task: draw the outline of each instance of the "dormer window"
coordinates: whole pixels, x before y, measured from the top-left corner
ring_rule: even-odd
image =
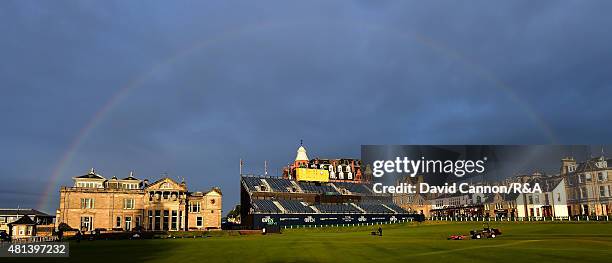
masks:
[[[591,182],[592,177],[591,173],[587,173],[586,172],[585,177],[586,182]]]
[[[598,175],[598,181],[602,182],[607,181],[607,171],[601,171],[603,172],[599,172]]]
[[[599,168],[605,168],[607,167],[607,163],[604,159],[604,161],[600,161],[596,163],[596,167]]]
[[[89,182],[77,182],[76,185],[76,187],[89,188],[101,188],[101,183]]]
[[[138,188],[137,184],[129,183],[124,183],[123,186],[124,189],[138,189]]]

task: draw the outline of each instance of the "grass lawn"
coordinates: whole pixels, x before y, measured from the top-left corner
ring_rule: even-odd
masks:
[[[467,234],[471,228],[482,228],[482,224],[477,222],[453,223],[431,223],[415,224],[383,225],[384,237],[368,235],[376,227],[350,227],[284,230],[283,234],[242,236],[226,236],[192,239],[169,239],[106,241],[83,241],[79,243],[71,243],[71,257],[56,262],[105,262],[109,263],[130,262],[211,262],[405,262],[409,260],[425,262],[568,262],[612,262],[612,223],[494,223],[492,227],[500,228],[504,235],[494,239],[451,241],[445,239],[449,234]],[[47,263],[51,258],[40,258]],[[31,257],[27,262],[33,262]]]

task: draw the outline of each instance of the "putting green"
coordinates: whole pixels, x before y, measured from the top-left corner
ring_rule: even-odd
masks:
[[[216,237],[205,238],[105,241],[83,241],[79,243],[71,243],[71,258],[57,261],[84,262],[105,262],[109,263],[128,262],[218,262],[403,262],[409,261],[434,262],[572,262],[609,262],[612,257],[612,223],[495,223],[490,226],[501,229],[503,235],[494,239],[452,241],[445,238],[452,234],[468,234],[470,229],[482,228],[482,223],[475,222],[465,223],[431,223],[411,224],[383,225],[383,236],[373,236],[369,233],[378,227],[372,226],[284,230],[283,234],[240,236],[231,236],[223,234]]]

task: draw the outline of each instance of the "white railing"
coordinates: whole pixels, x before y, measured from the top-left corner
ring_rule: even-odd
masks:
[[[29,243],[48,242],[53,242],[58,241],[58,237],[56,236],[31,236],[33,237],[17,238],[12,240],[11,242],[14,243]]]
[[[364,226],[385,225],[403,223],[411,222],[415,221],[412,219],[408,219],[406,220],[384,221],[379,222],[361,223],[355,223],[333,224],[326,224],[298,225],[293,225],[283,226],[281,227],[285,229],[304,228],[311,228],[332,227],[341,227],[360,226]]]
[[[459,222],[466,221],[487,221],[492,222],[497,221],[518,222],[541,221],[605,221],[612,221],[612,216],[607,215],[603,216],[575,216],[567,217],[569,216],[561,217],[493,217],[471,216],[433,216],[426,219],[433,221],[455,221]]]

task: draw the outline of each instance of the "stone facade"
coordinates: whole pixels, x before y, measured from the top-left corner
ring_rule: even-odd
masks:
[[[430,211],[432,207],[429,201],[425,199],[425,197],[421,194],[416,193],[414,194],[397,194],[393,195],[393,199],[394,203],[409,212],[414,213],[422,214],[427,217],[431,216],[430,215]]]
[[[60,203],[56,218],[56,227],[63,223],[71,227],[83,231],[91,231],[96,229],[122,231],[129,231],[137,229],[148,231],[179,231],[217,229],[221,229],[221,206],[222,193],[217,187],[207,192],[189,192],[185,183],[179,183],[167,177],[161,179],[151,184],[137,179],[131,175],[127,178],[120,180],[114,178],[107,180],[93,171],[88,174],[74,178],[74,187],[62,187],[60,191]]]
[[[599,216],[612,215],[612,178],[609,177],[612,175],[612,159],[607,159],[603,156],[590,159],[584,162],[579,163],[573,158],[563,158],[560,173],[565,179],[565,185],[567,189],[568,205],[568,212],[572,215],[586,215]]]

